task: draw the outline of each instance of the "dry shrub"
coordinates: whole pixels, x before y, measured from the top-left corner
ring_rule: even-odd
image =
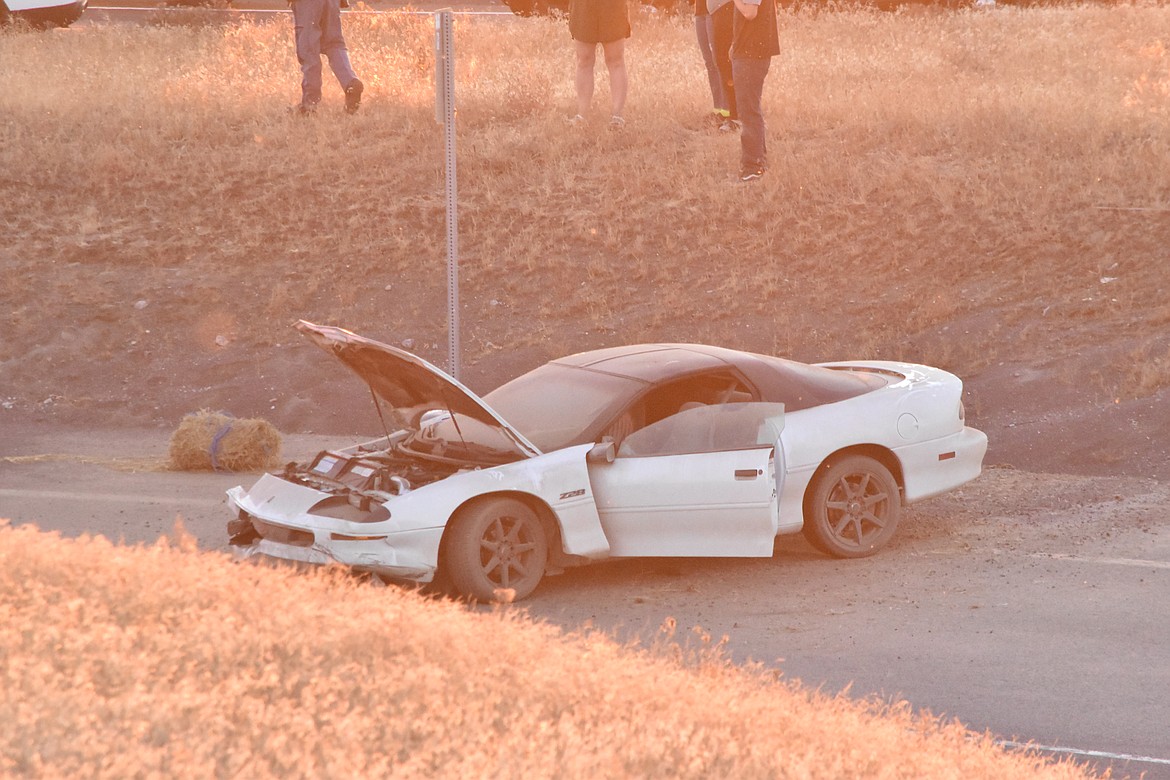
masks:
[[[281,435],[270,423],[262,419],[238,419],[224,413],[202,410],[185,416],[171,437],[169,451],[172,468],[179,470],[205,470],[250,471],[270,467],[280,460]]]
[[[567,634],[509,607],[479,612],[403,590],[370,587],[333,568],[302,576],[289,569],[236,564],[224,554],[197,551],[188,539],[129,549],[99,537],[68,538],[0,523],[0,776],[120,778],[124,777],[703,778],[1084,778],[1083,769],[1001,749],[989,737],[895,706],[861,703],[805,690],[761,669],[739,669],[712,652],[689,666],[668,655],[619,645],[601,634]]]

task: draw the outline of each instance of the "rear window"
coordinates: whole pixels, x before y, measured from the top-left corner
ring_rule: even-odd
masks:
[[[852,398],[886,386],[891,377],[874,373],[838,370],[772,357],[756,355],[757,363],[743,362],[740,366],[761,391],[761,397],[784,403],[787,411],[792,412]]]

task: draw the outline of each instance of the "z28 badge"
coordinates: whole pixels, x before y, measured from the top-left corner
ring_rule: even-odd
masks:
[[[576,490],[567,492],[561,494],[559,500],[563,501],[568,499],[577,497],[585,495],[585,489],[578,489]]]

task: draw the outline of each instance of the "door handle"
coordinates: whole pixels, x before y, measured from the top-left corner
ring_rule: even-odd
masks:
[[[735,478],[739,480],[755,479],[758,476],[762,475],[762,470],[758,469],[737,469],[735,472]]]

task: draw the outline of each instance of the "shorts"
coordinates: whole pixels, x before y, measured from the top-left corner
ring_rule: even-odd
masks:
[[[628,12],[627,0],[570,0],[569,11],[569,28],[572,39],[586,43],[609,43],[630,37],[631,29]]]

